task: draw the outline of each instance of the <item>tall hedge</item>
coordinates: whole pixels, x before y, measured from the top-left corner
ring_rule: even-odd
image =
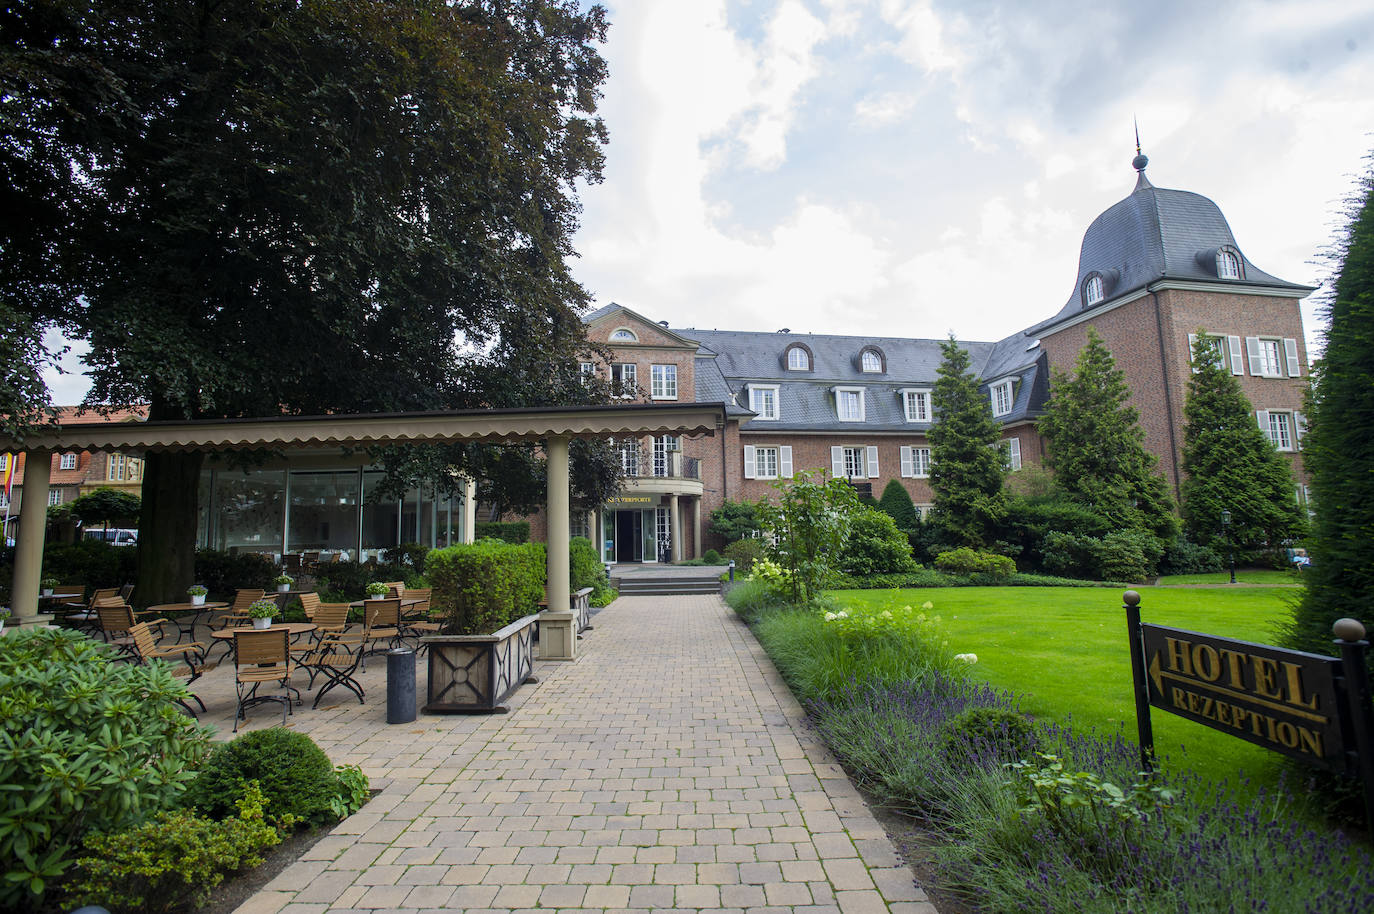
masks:
[[[444,615],[444,632],[451,634],[489,634],[535,610],[545,595],[546,555],[544,544],[534,543],[514,545],[492,539],[430,551],[426,560],[425,573],[433,589],[431,605]]]
[[[474,527],[475,537],[479,539],[490,538],[498,539],[513,544],[520,544],[530,542],[530,523],[526,521],[515,521],[513,522],[477,522]]]

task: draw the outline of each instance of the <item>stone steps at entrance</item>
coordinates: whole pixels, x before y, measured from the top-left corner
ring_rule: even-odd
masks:
[[[613,569],[611,575],[612,585],[623,595],[665,595],[716,594],[721,592],[720,575],[724,569],[718,566],[641,566],[619,566]]]

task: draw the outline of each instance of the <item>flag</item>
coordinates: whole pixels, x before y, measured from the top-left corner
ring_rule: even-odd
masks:
[[[17,460],[17,454],[13,454],[5,453],[4,486],[4,490],[6,502],[10,502],[12,491],[12,487],[15,468],[15,463]]]

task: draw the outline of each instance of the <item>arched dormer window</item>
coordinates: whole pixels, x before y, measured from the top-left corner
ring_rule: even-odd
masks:
[[[1104,285],[1101,273],[1094,272],[1088,275],[1084,282],[1083,289],[1083,298],[1085,307],[1090,307],[1102,301],[1104,297]]]
[[[1217,276],[1222,279],[1238,280],[1243,278],[1242,262],[1238,252],[1230,247],[1223,247],[1217,250],[1216,259],[1216,266]]]
[[[869,347],[861,351],[860,356],[860,368],[863,373],[881,373],[885,371],[885,360],[881,351],[873,347]]]
[[[786,361],[787,369],[791,371],[812,371],[811,355],[808,349],[800,345],[793,345],[786,351]]]
[[[626,327],[619,327],[612,331],[608,337],[609,342],[626,342],[631,343],[638,342],[638,338],[634,331]]]

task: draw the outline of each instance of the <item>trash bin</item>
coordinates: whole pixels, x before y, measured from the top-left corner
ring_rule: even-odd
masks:
[[[416,661],[415,652],[410,649],[392,649],[387,652],[387,722],[391,724],[412,722],[416,719]]]

